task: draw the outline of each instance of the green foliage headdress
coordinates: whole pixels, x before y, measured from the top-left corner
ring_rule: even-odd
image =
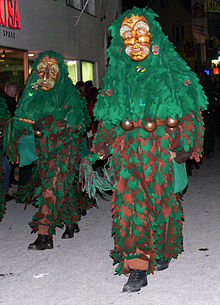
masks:
[[[28,79],[26,86],[22,95],[18,103],[18,107],[16,111],[16,117],[20,118],[21,117],[30,119],[35,121],[45,116],[53,114],[54,120],[61,119],[65,119],[71,127],[76,124],[80,124],[84,119],[82,112],[80,110],[85,102],[80,99],[80,94],[73,84],[70,78],[68,78],[68,71],[63,56],[55,52],[48,51],[40,54],[38,58],[34,62],[32,71]],[[54,57],[58,60],[60,72],[59,73],[58,79],[54,87],[50,91],[45,91],[40,88],[37,83],[37,73],[36,68],[42,58],[47,55],[50,57]]]
[[[54,120],[66,120],[69,126],[76,128],[79,124],[81,127],[80,132],[84,133],[86,129],[86,122],[88,118],[86,110],[86,102],[81,98],[79,93],[68,76],[68,71],[63,56],[55,52],[47,51],[39,54],[39,57],[35,60],[32,71],[28,79],[22,95],[18,102],[18,106],[12,121],[8,123],[6,135],[4,139],[4,146],[12,162],[15,158],[15,154],[16,150],[15,145],[15,139],[17,132],[17,130],[22,131],[26,134],[29,133],[33,133],[33,129],[32,124],[20,120],[20,118],[28,119],[34,121],[36,121],[49,115],[52,115]],[[59,68],[59,75],[56,83],[54,87],[48,91],[43,90],[38,86],[37,79],[37,66],[41,60],[46,54],[50,57],[54,57],[58,60]]]
[[[149,8],[142,9],[134,7],[134,8],[122,14],[114,21],[110,27],[112,34],[112,39],[111,44],[107,52],[110,59],[101,90],[95,108],[95,115],[98,120],[102,119],[110,122],[114,124],[118,124],[119,120],[134,120],[149,117],[152,119],[158,117],[165,120],[169,115],[173,118],[177,116],[181,117],[190,112],[197,114],[202,109],[206,109],[207,99],[196,75],[174,49],[173,45],[164,34],[159,24],[154,18],[158,16]],[[134,61],[126,54],[122,38],[120,35],[120,28],[123,20],[126,16],[130,18],[132,14],[145,17],[150,25],[150,31],[153,41],[150,48],[150,53],[147,58],[140,62]],[[153,52],[155,45],[159,47],[159,54]]]

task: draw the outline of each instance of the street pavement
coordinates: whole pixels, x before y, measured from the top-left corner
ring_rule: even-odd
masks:
[[[87,215],[83,216],[79,225],[81,230],[73,239],[65,240],[61,239],[63,229],[57,229],[57,233],[54,239],[54,250],[36,251],[27,250],[28,245],[36,239],[36,234],[31,235],[28,223],[36,210],[33,206],[28,206],[24,211],[24,205],[13,200],[7,203],[7,210],[4,218],[0,225],[0,304],[13,305],[146,305],[220,305],[220,143],[217,143],[214,157],[210,159],[204,159],[199,169],[194,169],[189,179],[189,185],[183,201],[185,218],[184,227],[184,253],[176,260],[172,260],[168,269],[148,276],[149,285],[137,293],[121,293],[122,287],[127,280],[125,276],[114,275],[114,267],[108,253],[113,247],[113,240],[111,236],[111,198],[100,200],[98,209],[94,208],[88,211]]]

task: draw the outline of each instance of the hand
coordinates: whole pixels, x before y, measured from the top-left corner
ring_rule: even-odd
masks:
[[[37,120],[33,125],[32,125],[34,130],[37,131],[42,131],[43,129],[42,119]]]
[[[184,149],[179,150],[181,151],[176,152],[176,155],[174,159],[176,162],[180,164],[181,163],[186,162],[186,161],[190,156],[192,153],[192,148],[190,148],[189,152],[185,152]]]
[[[99,157],[100,160],[104,159],[105,155],[105,153],[104,148],[102,151],[101,149],[98,153]]]
[[[97,152],[99,156],[100,161],[101,160],[104,160],[108,158],[109,156],[109,148],[107,143],[102,144],[104,145],[98,147]]]

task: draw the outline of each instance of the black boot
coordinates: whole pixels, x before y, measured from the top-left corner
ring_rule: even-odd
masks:
[[[80,212],[82,216],[88,215],[87,214],[87,213],[86,209],[80,209]]]
[[[63,234],[62,235],[62,239],[66,239],[73,238],[74,236],[74,232],[77,233],[80,231],[78,224],[77,224],[73,223],[75,224],[66,225],[66,228]]]
[[[156,268],[155,266],[155,271],[161,271],[168,268],[170,261],[170,260],[163,258],[156,260],[157,264]]]
[[[147,279],[146,270],[143,270],[131,269],[129,278],[127,282],[123,287],[123,292],[135,292],[140,291],[141,288],[147,286],[148,284]]]
[[[80,230],[78,224],[74,223],[76,224],[73,224],[74,228],[74,232],[77,233],[79,233]]]
[[[62,235],[62,239],[66,239],[73,238],[74,236],[74,225],[72,224],[68,225],[66,225],[66,228],[63,234]]]
[[[39,250],[52,249],[53,247],[53,240],[50,236],[41,234],[39,234],[36,240],[28,246],[28,249],[33,250]]]

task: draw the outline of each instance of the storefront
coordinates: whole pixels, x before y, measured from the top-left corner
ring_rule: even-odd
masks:
[[[19,50],[15,49],[7,48],[3,46],[0,46],[0,84],[1,90],[4,90],[4,87],[7,81],[15,81],[18,85],[19,91],[22,91],[28,76],[31,70],[33,62],[39,51],[33,51],[29,52],[24,50]],[[94,81],[94,63],[80,60],[66,59],[65,61],[68,67],[69,75],[75,85],[78,80],[86,81],[90,80]]]
[[[101,39],[93,39],[99,33],[99,25],[96,17],[88,15],[84,16],[83,22],[78,26],[77,31],[72,28],[72,20],[73,8],[67,6],[65,2],[49,1],[40,0],[36,1],[32,0],[0,0],[0,87],[3,91],[6,81],[15,81],[18,85],[20,91],[22,91],[29,74],[33,62],[37,56],[41,51],[52,50],[62,54],[66,60],[70,77],[74,84],[80,80],[86,81],[92,79],[97,88],[103,75],[99,72],[104,68],[99,69],[99,66],[104,67],[104,53],[102,47],[103,43]],[[93,49],[89,48],[91,40],[93,40]],[[85,39],[81,39],[81,31]],[[54,16],[58,17],[54,21]],[[63,21],[65,16],[65,24]],[[98,49],[95,52],[94,48]]]
[[[27,52],[23,50],[19,50],[7,48],[0,46],[0,82],[1,88],[3,91],[6,82],[9,81],[15,81],[18,85],[18,87],[21,91],[23,87],[25,82],[25,69],[24,67],[29,64],[28,63],[26,59],[27,58],[26,54]]]

